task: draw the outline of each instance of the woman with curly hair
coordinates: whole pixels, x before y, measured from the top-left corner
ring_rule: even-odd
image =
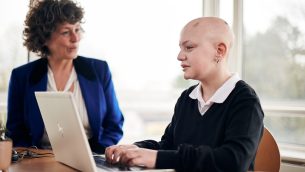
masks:
[[[34,93],[36,91],[51,91],[72,92],[76,101],[80,117],[89,141],[91,148],[94,152],[103,153],[106,147],[117,143],[121,138],[123,133],[122,128],[124,119],[118,104],[108,64],[104,61],[80,56],[77,55],[82,33],[81,25],[84,13],[83,8],[77,4],[70,0],[45,0],[43,1],[38,1],[29,11],[26,17],[25,24],[25,28],[23,32],[24,38],[24,44],[28,50],[37,54],[42,58],[16,68],[12,71],[9,85],[8,100],[8,118],[7,122],[8,136],[13,139],[14,146],[20,146],[24,147],[35,146],[39,148],[45,148],[50,147],[50,144]]]

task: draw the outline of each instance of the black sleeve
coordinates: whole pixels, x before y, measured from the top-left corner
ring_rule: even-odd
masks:
[[[224,144],[216,148],[212,149],[211,147],[204,145],[196,146],[185,144],[179,145],[178,150],[159,150],[157,156],[156,168],[173,168],[177,171],[225,171],[242,172],[247,171],[254,158],[263,130],[263,113],[258,99],[254,98],[240,99],[234,103],[228,113],[229,113],[225,128]]]

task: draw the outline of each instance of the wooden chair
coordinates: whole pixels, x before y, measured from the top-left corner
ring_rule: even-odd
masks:
[[[267,128],[264,128],[264,132],[257,151],[255,160],[254,171],[262,171],[275,172],[279,172],[280,168],[280,163],[281,161],[279,149],[277,144],[274,138]]]

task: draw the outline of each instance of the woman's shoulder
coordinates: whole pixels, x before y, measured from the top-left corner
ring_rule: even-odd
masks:
[[[74,65],[79,66],[83,66],[85,68],[89,67],[90,69],[90,67],[97,68],[105,70],[108,70],[109,67],[107,61],[103,60],[90,57],[80,56],[78,56],[74,61]]]
[[[103,60],[91,57],[82,56],[78,56],[75,60],[76,61],[90,62],[94,62],[104,64],[106,63],[107,64],[106,60]]]
[[[89,79],[95,80],[97,76],[98,77],[106,77],[110,76],[110,70],[108,65],[106,61],[89,57],[79,56],[73,61],[73,62],[77,73],[82,75]]]
[[[42,67],[47,64],[47,59],[45,58],[40,58],[35,60],[22,65],[14,68],[13,71],[16,72],[27,73],[25,72],[30,71],[34,69],[32,68]]]

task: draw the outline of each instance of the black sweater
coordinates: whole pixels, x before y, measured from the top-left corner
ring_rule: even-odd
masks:
[[[134,143],[140,147],[158,150],[156,164],[156,168],[172,168],[178,171],[222,171],[243,172],[249,170],[253,170],[254,160],[258,145],[263,132],[263,119],[264,115],[258,98],[254,90],[243,81],[238,81],[234,89],[223,103],[214,103],[202,117],[198,109],[198,101],[190,98],[189,95],[196,86],[193,86],[183,92],[176,103],[174,114],[171,122],[167,127],[164,134],[159,142],[148,140]]]

